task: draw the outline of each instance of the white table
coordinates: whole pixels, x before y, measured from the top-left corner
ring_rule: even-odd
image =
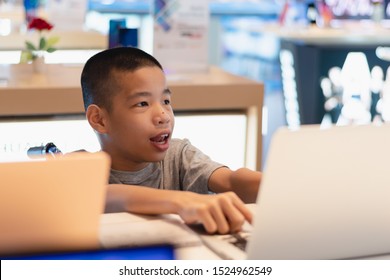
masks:
[[[174,215],[154,216],[148,216],[125,213],[112,213],[108,214],[103,214],[100,223],[100,239],[101,243],[104,248],[114,248],[126,246],[142,246],[167,244],[174,245],[175,249],[175,258],[183,260],[196,260],[209,259],[211,260],[220,259],[217,255],[207,248],[196,234],[188,229],[183,223],[178,216]]]

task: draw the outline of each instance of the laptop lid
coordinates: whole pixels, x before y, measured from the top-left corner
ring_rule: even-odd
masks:
[[[390,178],[389,174],[390,148],[390,125],[366,125],[357,126],[334,127],[327,129],[321,129],[317,126],[303,126],[294,132],[282,128],[274,134],[265,168],[255,211],[254,229],[248,244],[248,259],[331,259],[360,258],[368,256],[390,253]]]
[[[0,162],[0,222],[1,226],[0,235],[0,255],[42,252],[91,249],[99,247],[98,233],[100,215],[104,210],[106,186],[108,181],[109,165],[110,161],[108,155],[102,152],[96,153],[85,153],[81,152],[58,157],[18,162]]]

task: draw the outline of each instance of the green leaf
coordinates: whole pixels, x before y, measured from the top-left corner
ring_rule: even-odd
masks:
[[[30,42],[26,41],[25,44],[26,44],[26,48],[31,51],[37,50],[34,45]]]
[[[32,60],[33,60],[33,57],[31,52],[29,51],[23,50],[21,53],[20,59],[20,63],[27,63]]]
[[[52,47],[49,47],[46,51],[49,53],[55,52],[57,49]]]
[[[45,50],[46,46],[46,39],[43,37],[40,38],[39,46],[39,50]]]
[[[52,36],[54,37],[49,37],[46,42],[47,48],[50,48],[57,43],[58,43],[58,42],[60,39],[60,37],[56,36]]]

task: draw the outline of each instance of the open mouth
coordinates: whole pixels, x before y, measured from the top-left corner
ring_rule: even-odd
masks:
[[[151,138],[150,137],[150,141],[156,144],[161,144],[161,145],[166,143],[169,138],[169,134],[165,133],[166,134],[161,134],[155,137]]]

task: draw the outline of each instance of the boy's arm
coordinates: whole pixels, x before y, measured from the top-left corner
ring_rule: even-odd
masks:
[[[214,171],[209,180],[209,187],[213,192],[220,193],[231,191],[235,193],[246,203],[255,203],[260,184],[262,173],[257,171],[253,171],[249,169],[245,168],[241,168],[235,171],[233,171],[226,167],[222,167]]]
[[[111,184],[107,188],[106,212],[129,212],[141,214],[165,214],[170,213],[179,214],[186,224],[202,223],[208,233],[212,233],[216,232],[221,233],[235,232],[240,230],[245,220],[252,223],[252,214],[234,192],[228,192],[215,195],[209,195],[201,194],[185,191],[163,190],[146,187],[129,185]]]

